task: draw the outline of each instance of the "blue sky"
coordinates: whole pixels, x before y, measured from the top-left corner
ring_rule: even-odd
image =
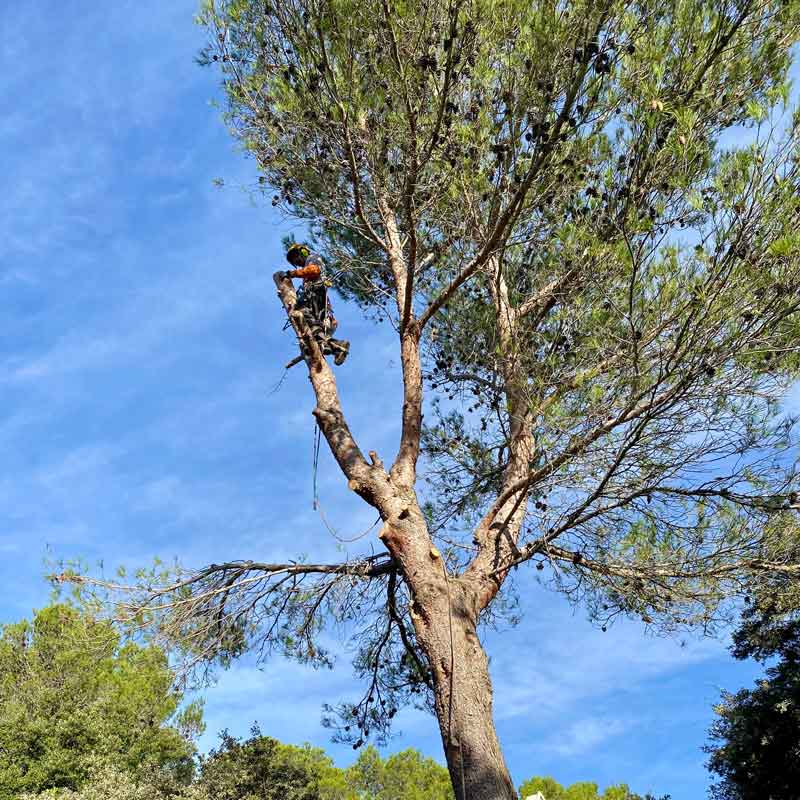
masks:
[[[311,507],[312,396],[299,367],[271,394],[294,347],[283,326],[270,275],[281,262],[280,237],[298,229],[249,195],[256,174],[230,139],[211,100],[217,95],[216,75],[193,64],[204,33],[191,22],[196,0],[87,2],[32,0],[0,7],[1,95],[13,101],[0,122],[0,294],[0,621],[13,621],[46,603],[45,553],[133,565],[175,555],[190,564],[233,558],[280,559],[313,552],[318,560],[337,558],[337,548]],[[517,629],[488,635],[500,735],[516,783],[534,774],[550,774],[560,781],[628,782],[635,791],[670,792],[676,800],[704,797],[708,780],[701,748],[719,689],[749,684],[758,669],[731,660],[722,641],[648,638],[637,623],[618,624],[605,635],[587,624],[583,614],[531,583],[521,583],[525,620]],[[264,732],[290,742],[308,741],[327,748],[342,766],[354,759],[351,749],[331,746],[319,722],[321,704],[355,694],[343,642],[339,668],[320,673],[275,659],[259,669],[244,659],[206,692],[208,731],[200,745],[211,747],[220,728],[243,735],[257,719]],[[393,343],[338,301],[341,333],[353,341],[352,356],[338,374],[345,407],[363,447],[391,455],[397,439],[397,358]],[[320,492],[325,512],[344,536],[366,529],[374,516],[349,494],[326,451],[320,463]],[[421,714],[403,711],[392,750],[413,745],[441,759],[435,722]]]

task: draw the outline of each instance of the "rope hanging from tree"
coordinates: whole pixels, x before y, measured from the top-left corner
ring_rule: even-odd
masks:
[[[315,424],[313,455],[313,510],[317,510],[319,505],[317,480],[318,472],[318,467],[321,433],[319,426]]]

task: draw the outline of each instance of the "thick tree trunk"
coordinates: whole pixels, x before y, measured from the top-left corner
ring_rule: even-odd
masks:
[[[474,591],[466,584],[456,579],[446,579],[442,573],[442,580],[428,585],[412,606],[412,616],[419,641],[427,653],[433,676],[436,711],[447,761],[457,800],[516,800],[517,796],[502,753],[494,725],[493,712],[493,694],[487,658],[476,633],[477,603]]]

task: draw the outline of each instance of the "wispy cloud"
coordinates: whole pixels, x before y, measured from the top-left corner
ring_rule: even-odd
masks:
[[[613,692],[635,692],[646,682],[719,656],[723,652],[720,643],[712,640],[692,639],[683,645],[671,638],[645,637],[642,626],[632,622],[624,622],[603,633],[572,612],[557,596],[538,588],[535,592],[536,602],[525,603],[532,619],[520,629],[505,633],[502,644],[492,663],[492,673],[498,676],[497,713],[501,719],[528,718],[549,720],[581,707],[589,700],[598,700]]]
[[[611,718],[587,717],[568,724],[557,732],[546,737],[539,744],[544,752],[551,753],[561,757],[572,758],[592,752],[608,740],[617,736],[636,724],[634,721]]]
[[[14,382],[46,379],[58,375],[111,366],[116,368],[135,358],[150,354],[178,335],[186,335],[235,306],[243,297],[256,295],[263,287],[263,278],[254,276],[251,282],[231,282],[221,279],[204,253],[185,253],[189,258],[193,255],[206,260],[193,262],[201,268],[186,270],[160,280],[133,298],[119,302],[111,311],[103,310],[88,324],[67,332],[44,352],[20,363],[19,358],[12,356],[6,364],[5,381]]]

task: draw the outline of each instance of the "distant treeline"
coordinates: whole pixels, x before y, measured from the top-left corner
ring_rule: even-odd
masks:
[[[246,740],[222,732],[218,746],[206,755],[197,754],[195,740],[204,728],[202,702],[185,703],[163,650],[122,640],[119,631],[109,622],[65,604],[54,604],[36,613],[32,619],[4,626],[0,635],[0,800],[453,800],[453,792],[447,769],[412,748],[383,758],[373,746],[363,748],[354,764],[343,770],[320,748],[283,744],[254,727]],[[532,778],[520,787],[521,798],[541,792],[547,800],[635,800],[625,785],[610,787],[600,794],[595,783],[576,783],[566,789],[550,778]]]

